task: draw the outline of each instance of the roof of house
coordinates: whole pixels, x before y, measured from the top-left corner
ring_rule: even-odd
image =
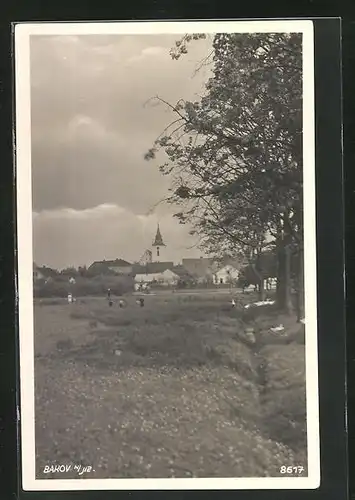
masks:
[[[216,274],[227,272],[227,273],[231,271],[233,272],[238,271],[238,268],[234,266],[231,264],[225,264],[227,265],[223,265],[216,270]]]
[[[228,257],[224,259],[223,260],[222,264],[225,268],[225,266],[229,265],[235,268],[235,269],[239,269],[243,266],[244,262],[242,258],[228,258]]]
[[[163,270],[165,271],[154,273],[137,273],[135,276],[136,279],[147,277],[152,279],[156,279],[163,278],[168,276],[173,277],[178,277],[177,273],[176,273],[170,269]]]
[[[210,258],[206,258],[200,257],[202,258],[190,258],[182,259],[182,265],[188,272],[190,274],[194,276],[203,277],[210,273],[211,273],[214,261]]]
[[[132,266],[132,264],[122,259],[118,259],[112,260],[108,260],[98,261],[92,262],[94,263],[90,265],[89,269],[93,267],[101,266],[114,267],[127,267]]]
[[[146,265],[134,264],[133,267],[133,272],[136,274],[150,274],[159,273],[163,272],[168,269],[173,269],[175,263],[171,262],[153,262],[151,263],[147,263]]]
[[[177,265],[172,268],[172,271],[180,277],[183,278],[187,279],[188,278],[192,278],[192,276],[188,271],[183,265]]]
[[[58,271],[49,267],[45,266],[39,266],[35,265],[34,268],[34,272],[36,272],[36,271],[40,273],[45,277],[53,277],[57,275],[58,275]]]

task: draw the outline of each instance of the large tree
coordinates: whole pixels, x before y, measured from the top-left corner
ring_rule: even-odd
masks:
[[[267,246],[274,245],[278,256],[278,300],[281,306],[290,308],[290,258],[295,253],[302,262],[303,219],[302,184],[302,35],[295,33],[256,33],[252,34],[216,34],[213,39],[213,50],[209,57],[212,73],[206,84],[204,95],[196,102],[179,101],[176,105],[159,99],[174,111],[176,118],[156,141],[153,148],[146,154],[146,159],[153,159],[159,149],[164,149],[168,160],[159,167],[163,175],[171,175],[172,183],[168,202],[181,206],[176,215],[182,223],[190,222],[206,248],[233,252],[240,251],[256,259]],[[178,42],[171,55],[176,60],[187,51],[187,43],[204,35],[188,35]]]

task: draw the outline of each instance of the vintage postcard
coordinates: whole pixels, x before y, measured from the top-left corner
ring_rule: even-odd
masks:
[[[17,24],[14,29],[15,49],[16,158],[19,322],[21,396],[20,401],[22,484],[23,490],[316,489],[320,483],[317,336],[315,190],[314,78],[313,22],[304,20],[267,21],[64,23]]]

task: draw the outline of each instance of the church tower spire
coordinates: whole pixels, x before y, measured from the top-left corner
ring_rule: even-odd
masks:
[[[157,226],[157,230],[155,238],[152,244],[152,246],[154,250],[153,254],[155,258],[155,259],[158,263],[161,259],[161,251],[162,247],[166,247],[165,243],[164,243],[160,229],[159,224]]]

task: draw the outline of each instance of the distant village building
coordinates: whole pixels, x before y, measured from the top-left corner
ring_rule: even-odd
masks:
[[[33,277],[34,281],[42,281],[42,280],[47,282],[51,281],[58,275],[57,271],[51,268],[44,266],[38,266],[35,264],[33,264]]]
[[[236,282],[239,276],[239,270],[237,269],[233,266],[229,264],[224,266],[214,273],[214,283],[217,284],[231,284]]]
[[[132,264],[122,259],[117,259],[113,260],[96,261],[89,266],[88,270],[90,274],[98,274],[96,275],[104,274],[129,275],[133,274],[133,268]]]
[[[178,285],[181,285],[181,287],[189,286],[195,284],[196,282],[195,278],[185,269],[183,265],[177,265],[172,268],[173,272],[179,276]]]
[[[37,281],[44,279],[44,273],[39,269],[41,268],[34,268],[33,273],[33,278],[36,282]]]
[[[168,262],[151,262],[144,265],[138,264],[133,264],[133,273],[134,275],[141,274],[152,274],[161,273],[169,269],[173,269],[174,265],[175,264],[171,261],[166,261]]]
[[[268,279],[264,280],[264,289],[269,290],[275,290],[277,287],[277,279],[276,277],[272,277],[270,278],[266,278]]]
[[[172,271],[168,269],[164,271],[159,273],[140,274],[136,274],[135,279],[134,277],[136,283],[147,284],[147,283],[152,284],[158,284],[164,286],[171,286],[176,285],[179,279],[178,275]]]
[[[179,275],[173,271],[174,265],[173,261],[164,261],[163,259],[165,252],[166,244],[165,244],[158,224],[155,238],[152,244],[152,250],[146,250],[138,263],[133,265],[133,272],[135,283],[140,285],[141,289],[143,284],[157,284],[165,286],[173,286],[179,281]]]
[[[143,254],[140,259],[138,263],[139,264],[143,266],[147,264],[152,262],[153,261],[152,254],[153,256],[153,252],[151,250],[147,249]]]
[[[188,258],[182,259],[182,265],[191,276],[193,276],[197,283],[213,283],[213,276],[216,269],[216,265],[213,259],[200,257],[201,258]]]
[[[155,238],[152,244],[152,249],[153,249],[152,253],[152,257],[155,262],[159,262],[163,261],[164,253],[164,249],[166,246],[163,240],[160,230],[159,224],[158,224]]]
[[[133,268],[132,264],[122,259],[117,259],[114,261],[110,262],[109,266],[108,266],[110,270],[111,270],[117,274],[124,275],[129,275],[133,272]]]
[[[260,280],[261,275],[264,279],[264,289],[271,290],[276,288],[277,284],[277,261],[275,252],[268,250],[264,250],[257,258],[255,257],[248,263],[241,268],[241,277],[243,277],[245,284],[244,290],[250,287],[258,285]],[[258,273],[254,272],[257,267]]]
[[[241,263],[230,258],[226,258],[218,260],[211,258],[204,257],[196,258],[183,258],[181,264],[175,265],[173,261],[168,261],[164,260],[167,246],[164,240],[159,224],[158,224],[155,236],[151,248],[146,249],[137,263],[131,263],[122,259],[96,261],[88,267],[85,273],[88,277],[103,276],[130,276],[134,281],[136,290],[142,290],[148,287],[152,284],[158,284],[164,286],[172,286],[185,287],[194,286],[200,284],[206,285],[236,283],[240,273]],[[36,269],[36,276],[41,276],[40,269]],[[74,283],[74,279],[70,281]]]

